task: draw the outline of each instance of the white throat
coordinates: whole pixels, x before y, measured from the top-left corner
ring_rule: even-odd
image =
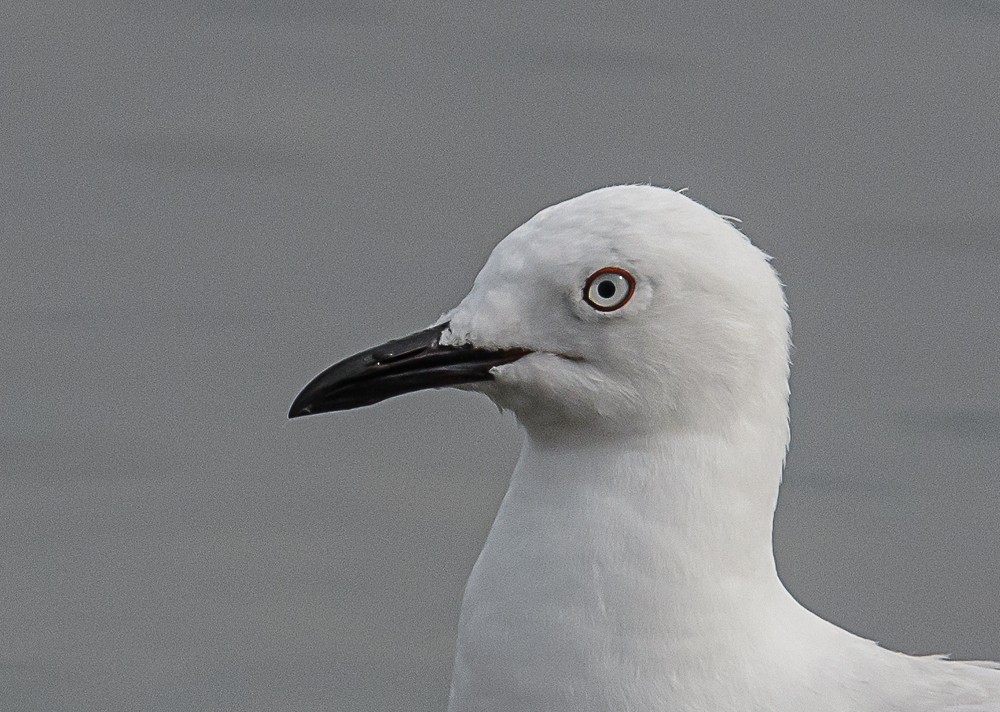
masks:
[[[461,614],[450,711],[500,709],[630,709],[688,694],[722,674],[739,681],[746,651],[757,649],[800,610],[777,578],[771,544],[772,522],[788,430],[773,432],[774,417],[765,419],[773,431],[747,423],[723,433],[674,432],[611,443],[549,438],[529,433],[508,492],[466,588]]]

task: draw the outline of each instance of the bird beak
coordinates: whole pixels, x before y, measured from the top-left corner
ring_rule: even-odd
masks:
[[[515,361],[529,352],[525,349],[489,350],[466,345],[452,346],[440,344],[440,335],[449,327],[447,322],[359,353],[329,367],[310,382],[295,399],[289,411],[290,418],[368,406],[398,395],[429,388],[438,388],[491,380],[494,367]]]

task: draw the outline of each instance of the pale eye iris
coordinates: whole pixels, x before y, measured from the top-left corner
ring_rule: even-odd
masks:
[[[625,270],[613,267],[606,267],[596,272],[589,277],[584,288],[584,299],[592,307],[600,311],[613,311],[625,305],[631,297],[635,287],[635,281],[631,274]]]

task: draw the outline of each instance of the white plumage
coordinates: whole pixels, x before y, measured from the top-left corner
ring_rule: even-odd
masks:
[[[449,712],[1000,712],[1000,672],[994,666],[893,653],[826,622],[797,604],[778,579],[772,551],[772,521],[788,438],[788,317],[781,285],[765,256],[725,219],[677,192],[643,185],[601,189],[544,210],[500,243],[461,304],[442,318],[451,324],[440,340],[446,344],[532,351],[521,359],[493,369],[494,380],[470,385],[514,412],[526,431],[523,452],[491,532],[464,590]],[[587,276],[607,265],[635,275],[635,294],[621,310],[598,312],[581,297]]]

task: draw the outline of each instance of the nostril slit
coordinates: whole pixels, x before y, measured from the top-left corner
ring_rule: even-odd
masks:
[[[381,364],[390,364],[414,355],[423,351],[427,348],[422,346],[394,353],[388,352],[373,354],[376,363]]]

